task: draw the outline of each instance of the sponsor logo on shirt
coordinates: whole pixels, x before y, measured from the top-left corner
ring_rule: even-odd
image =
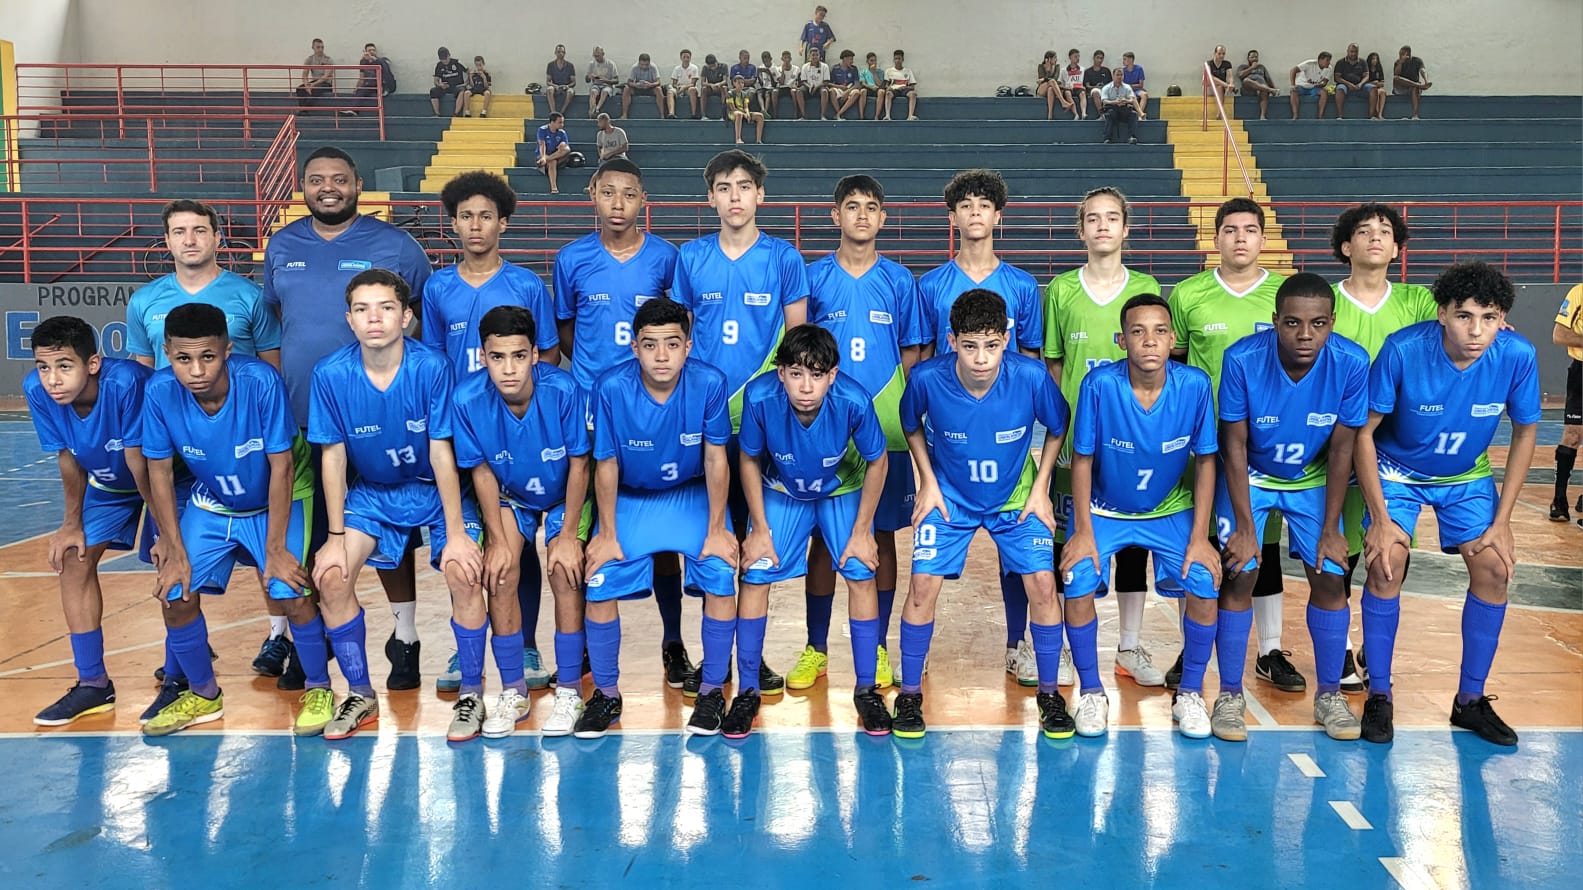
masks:
[[[1113,437],[1109,441],[1109,447],[1118,450],[1126,452],[1132,452],[1136,449],[1134,445],[1131,441],[1117,439]]]
[[[826,314],[825,319],[827,321],[844,320],[847,316],[846,310],[836,310]]]
[[[206,459],[206,453],[201,449],[193,446],[183,445],[180,450],[184,457],[198,459]]]
[[[1267,415],[1261,416],[1255,419],[1254,424],[1255,428],[1262,429],[1267,429],[1279,426],[1281,418],[1277,415]]]
[[[795,456],[789,453],[779,453],[777,452],[772,454],[776,460],[783,463],[790,464],[795,463]]]
[[[550,462],[562,460],[566,457],[566,448],[562,446],[555,448],[546,448],[541,451],[540,458],[541,462]]]
[[[685,447],[695,446],[702,443],[703,437],[703,433],[682,433],[679,438],[680,444]]]
[[[449,329],[452,332],[465,332],[468,327],[468,321],[458,321],[450,324]]]
[[[1309,413],[1306,421],[1307,425],[1317,427],[1324,428],[1334,426],[1338,418],[1337,414],[1331,413]]]
[[[1224,332],[1228,330],[1228,326],[1224,323],[1213,323],[1204,325],[1202,329],[1204,333],[1219,332]]]
[[[647,450],[651,450],[655,447],[653,440],[645,440],[627,439],[627,447],[635,449]]]
[[[1074,342],[1085,341],[1089,338],[1087,332],[1079,331],[1075,331],[1070,334],[1069,339]]]
[[[747,568],[750,570],[769,570],[773,567],[770,558],[766,556],[761,558]]]
[[[1025,435],[1027,431],[1027,427],[1023,426],[1013,430],[999,431],[995,432],[995,440],[996,444],[1007,444],[1021,440]]]
[[[149,317],[149,322],[163,322],[167,317],[168,313],[158,313]]]
[[[745,304],[751,306],[771,306],[772,294],[768,293],[756,293],[744,292],[743,299]]]
[[[892,324],[892,314],[876,310],[869,311],[869,320],[871,323],[888,325]]]
[[[262,438],[254,438],[234,447],[235,459],[239,460],[244,458],[251,453],[263,450],[264,444]]]
[[[124,450],[124,446],[123,439],[108,439],[104,446],[104,450],[108,452],[118,452]]]
[[[285,264],[284,269],[289,270],[306,270],[307,265],[306,261],[292,261]]]
[[[427,429],[427,418],[423,418],[415,420],[407,420],[404,425],[408,431],[414,433],[424,433]]]
[[[366,271],[372,269],[373,265],[370,261],[364,260],[340,260],[337,267],[339,271],[352,271],[357,272]]]
[[[491,458],[491,462],[499,463],[513,461],[512,453],[508,450],[503,450],[498,452]]]
[[[657,295],[635,295],[634,302],[635,307],[641,307],[649,301],[655,299]]]
[[[844,456],[845,455],[837,455],[832,457],[825,457],[822,462],[823,467],[828,468],[836,466],[840,463]]]
[[[605,575],[601,572],[589,576],[586,580],[586,586],[591,589],[601,587],[605,582]]]
[[[1255,322],[1254,328],[1254,332],[1259,333],[1271,330],[1274,328],[1274,324],[1267,322]]]
[[[717,302],[722,300],[722,292],[707,292],[700,295],[700,302]]]
[[[1484,404],[1475,404],[1471,406],[1471,416],[1476,418],[1485,417],[1492,417],[1499,416],[1503,409],[1503,403],[1488,403]]]
[[[1431,405],[1429,404],[1420,404],[1416,411],[1421,414],[1434,414],[1443,413],[1444,409],[1444,405],[1438,404]]]
[[[957,441],[968,441],[968,436],[965,432],[945,431],[941,431],[940,435],[945,438]]]
[[[610,297],[608,293],[596,293],[594,294],[589,294],[585,297],[588,302],[610,302]]]
[[[1187,447],[1190,441],[1191,436],[1182,436],[1162,443],[1161,449],[1163,454],[1167,454]]]
[[[926,548],[915,548],[912,557],[913,561],[926,561],[935,559],[937,555],[937,548],[928,547]]]
[[[352,436],[357,437],[363,437],[376,436],[380,434],[382,430],[381,426],[376,424],[364,425],[354,427],[352,431]]]
[[[1030,540],[1030,548],[1053,548],[1054,543],[1053,538],[1041,537],[1037,537]]]

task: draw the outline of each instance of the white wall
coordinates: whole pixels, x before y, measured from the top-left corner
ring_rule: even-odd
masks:
[[[74,0],[0,0],[0,39],[11,41],[15,46],[16,62],[21,63],[54,63],[71,60],[75,55]]]
[[[1327,48],[1339,56],[1349,41],[1390,60],[1404,42],[1425,60],[1438,92],[1467,95],[1509,90],[1510,79],[1490,76],[1513,65],[1536,65],[1545,75],[1528,80],[1525,89],[1541,93],[1583,95],[1583,4],[1576,0],[1326,0],[1298,11],[1282,0],[870,0],[857,4],[826,0],[840,48],[878,52],[884,62],[893,48],[904,47],[925,91],[940,95],[986,95],[1001,83],[1029,83],[1043,50],[1104,49],[1115,64],[1124,50],[1134,50],[1156,90],[1169,84],[1196,85],[1198,67],[1216,42],[1226,44],[1234,61],[1254,47],[1282,80],[1290,66]],[[437,45],[444,44],[459,58],[485,54],[496,77],[515,89],[542,76],[555,42],[566,43],[580,70],[597,42],[623,67],[647,50],[667,74],[680,47],[690,47],[699,63],[707,51],[734,62],[736,50],[792,50],[814,4],[743,0],[724,5],[656,0],[593,0],[588,3],[424,0],[82,0],[72,60],[88,62],[300,63],[317,35],[337,62],[354,63],[365,40],[374,40],[395,63],[403,93],[427,87]],[[0,0],[9,9],[68,5],[44,0]],[[42,55],[16,38],[22,59]]]

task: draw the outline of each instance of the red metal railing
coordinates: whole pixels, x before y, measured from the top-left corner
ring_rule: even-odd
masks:
[[[1222,95],[1213,78],[1211,67],[1207,61],[1203,65],[1203,98],[1201,130],[1208,132],[1209,124],[1209,110],[1211,97],[1218,112],[1218,117],[1223,129],[1222,177],[1221,195],[1229,195],[1229,162],[1231,155],[1235,155],[1247,195],[1251,197],[1255,190],[1245,162],[1233,136]]]
[[[254,178],[256,206],[256,232],[269,232],[274,223],[284,202],[289,201],[297,184],[296,151],[298,132],[294,118],[288,118],[258,164]]]

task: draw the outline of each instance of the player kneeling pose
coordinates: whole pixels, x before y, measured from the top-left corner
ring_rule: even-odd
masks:
[[[1068,420],[1068,406],[1041,361],[1007,350],[1007,306],[994,291],[973,288],[958,298],[950,311],[950,352],[915,366],[899,405],[901,422],[921,480],[912,518],[915,531],[909,596],[903,608],[900,641],[904,678],[894,706],[893,733],[907,739],[925,735],[921,681],[932,634],[936,603],[944,578],[960,578],[972,537],[980,527],[991,533],[1004,570],[1021,575],[1028,596],[1034,653],[1039,675],[1038,703],[1041,729],[1050,738],[1069,738],[1075,729],[1057,685],[1063,627],[1052,572],[1054,515],[1048,489]],[[1037,469],[1030,453],[1036,419],[1048,429]]]

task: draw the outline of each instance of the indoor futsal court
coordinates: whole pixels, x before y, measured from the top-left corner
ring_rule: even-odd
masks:
[[[596,741],[538,736],[549,691],[536,692],[536,712],[513,737],[451,745],[444,738],[452,700],[432,690],[450,649],[442,579],[419,571],[424,688],[381,695],[381,722],[343,743],[289,734],[296,698],[247,668],[265,623],[251,573],[238,572],[229,596],[205,602],[228,708],[223,720],[166,738],[144,738],[135,716],[153,696],[163,630],[150,594],[153,574],[129,554],[107,562],[104,574],[108,669],[118,684],[119,708],[56,731],[35,729],[28,718],[72,683],[72,661],[44,542],[61,515],[54,457],[42,455],[24,414],[13,409],[0,424],[0,510],[5,517],[0,582],[8,619],[0,629],[0,757],[11,769],[0,793],[0,882],[9,887],[437,886],[514,880],[544,886],[704,886],[743,880],[765,887],[861,880],[864,886],[1011,886],[1054,881],[1092,888],[1165,886],[1570,888],[1583,868],[1583,684],[1579,582],[1583,558],[1576,528],[1546,522],[1547,482],[1536,470],[1516,515],[1520,565],[1491,685],[1521,743],[1500,749],[1446,723],[1459,659],[1460,559],[1437,554],[1432,519],[1421,523],[1396,657],[1396,740],[1390,745],[1330,741],[1311,721],[1310,696],[1250,683],[1248,742],[1188,741],[1172,730],[1169,692],[1141,689],[1109,672],[1115,605],[1101,604],[1101,666],[1112,701],[1111,731],[1103,738],[1050,741],[1036,732],[1033,695],[1002,671],[1002,615],[989,540],[979,535],[965,577],[946,584],[926,686],[931,733],[923,740],[869,737],[856,730],[847,640],[832,638],[830,676],[812,689],[766,700],[757,731],[742,743],[682,733],[689,705],[661,679],[658,617],[641,603],[627,609],[621,728]],[[765,660],[783,670],[801,647],[803,601],[799,583],[774,589]],[[1143,642],[1167,663],[1180,646],[1174,603],[1152,599]],[[1286,621],[1300,671],[1314,670],[1302,633],[1305,582],[1287,575]],[[392,622],[371,572],[362,585],[372,640],[384,639]],[[1547,409],[1539,441],[1556,440],[1560,411]],[[696,647],[697,604],[689,600],[685,625]],[[833,625],[845,635],[844,595]]]

